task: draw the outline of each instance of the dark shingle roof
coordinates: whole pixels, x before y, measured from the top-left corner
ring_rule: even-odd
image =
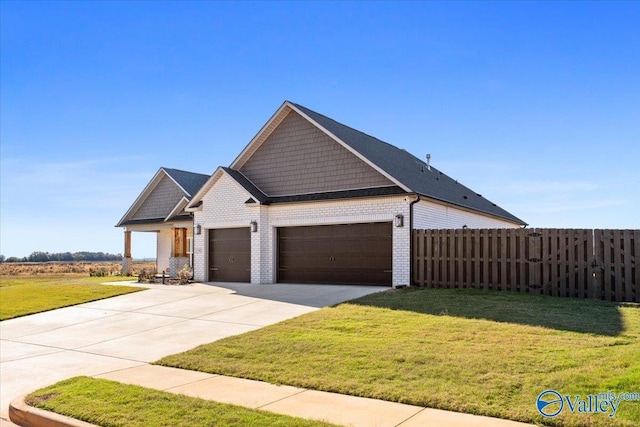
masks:
[[[191,199],[207,181],[210,177],[210,175],[196,173],[175,169],[163,167],[162,169],[176,181],[188,194]]]
[[[526,223],[440,171],[432,166],[428,169],[426,163],[406,151],[340,123],[334,120],[300,105],[292,103],[309,117],[334,135],[413,192],[426,197],[446,202],[507,219],[524,225]]]
[[[227,167],[220,167],[227,173],[237,182],[245,189],[250,193],[253,198],[260,203],[263,204],[267,203],[269,198],[259,189],[240,172]]]
[[[249,193],[258,203],[267,205],[271,204],[309,201],[341,199],[363,197],[382,196],[400,194],[407,194],[404,190],[397,186],[392,186],[350,190],[295,195],[283,196],[267,196],[240,172],[227,167],[221,167],[226,172]]]

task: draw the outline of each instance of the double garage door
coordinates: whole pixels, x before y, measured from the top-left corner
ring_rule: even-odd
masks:
[[[390,285],[392,281],[392,226],[389,222],[374,223],[277,228],[277,281],[283,283],[368,284]],[[209,280],[250,282],[250,233],[248,228],[209,230]]]

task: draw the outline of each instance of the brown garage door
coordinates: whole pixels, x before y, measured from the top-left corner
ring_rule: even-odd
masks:
[[[392,285],[392,224],[386,222],[382,223],[353,224],[320,226],[288,227],[278,229],[278,281],[285,283],[369,284]]]
[[[250,239],[250,228],[233,228],[229,229],[213,229],[209,230],[209,281],[250,282],[250,254],[251,250]]]

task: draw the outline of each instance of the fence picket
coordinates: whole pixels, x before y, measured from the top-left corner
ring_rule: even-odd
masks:
[[[413,230],[413,282],[422,286],[446,288],[468,288],[535,293],[565,297],[595,298],[613,301],[640,302],[640,230],[512,229],[431,229],[427,230]]]
[[[622,238],[623,248],[623,257],[621,267],[623,270],[621,277],[623,277],[623,281],[622,283],[623,287],[624,295],[623,301],[633,301],[633,285],[631,277],[631,259],[632,255],[631,238],[631,230],[624,230]]]

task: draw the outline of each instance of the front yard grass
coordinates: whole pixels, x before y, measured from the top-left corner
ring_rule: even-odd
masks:
[[[636,304],[618,304],[599,301],[556,298],[522,294],[478,291],[407,288],[374,294],[334,307],[328,308],[249,333],[224,339],[186,352],[161,359],[158,364],[321,390],[548,425],[577,426],[640,426],[640,401],[622,402],[613,419],[604,414],[573,414],[566,408],[557,418],[544,418],[536,411],[536,399],[543,390],[553,389],[565,395],[586,395],[604,392],[640,392],[640,307]]]
[[[0,276],[0,320],[5,320],[26,315],[124,294],[144,290],[144,288],[125,286],[109,286],[100,284],[109,281],[121,281],[132,280],[131,277],[112,276],[108,277],[90,277],[83,274],[61,274],[57,275],[19,276]]]
[[[112,381],[85,377],[75,377],[34,392],[26,397],[25,402],[32,406],[62,414],[97,425],[113,427],[162,427],[167,426],[178,427],[209,426],[307,426],[311,427],[332,426],[329,424],[256,410],[189,397],[132,385],[127,385]]]

